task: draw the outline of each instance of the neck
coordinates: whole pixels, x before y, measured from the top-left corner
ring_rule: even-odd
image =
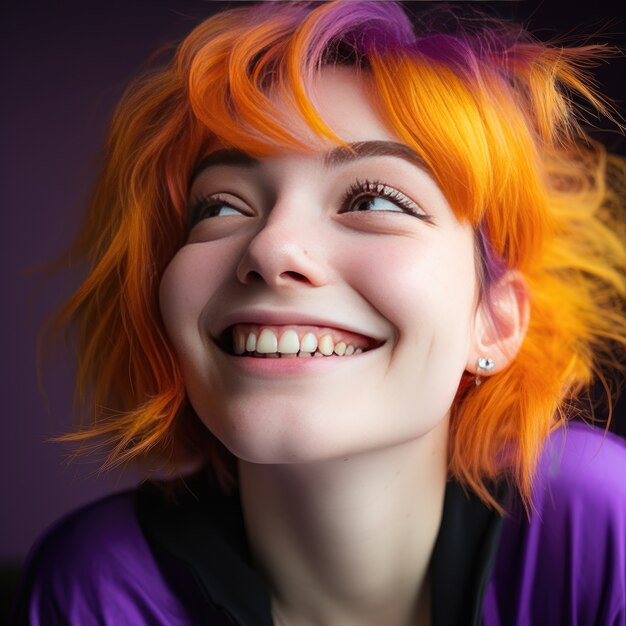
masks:
[[[262,465],[240,461],[239,473],[242,504],[250,546],[258,565],[270,583],[277,622],[287,626],[343,624],[363,626],[385,624],[390,626],[427,625],[430,602],[428,570],[442,515],[447,469],[447,439],[448,423],[445,419],[438,427],[420,438],[396,446],[343,459],[304,464]]]

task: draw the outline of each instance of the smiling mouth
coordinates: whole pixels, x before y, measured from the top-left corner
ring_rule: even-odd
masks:
[[[355,356],[379,347],[384,342],[344,330],[311,326],[272,326],[249,324],[236,324],[226,329],[216,340],[217,345],[224,351],[232,356],[264,358],[297,358],[344,357]]]

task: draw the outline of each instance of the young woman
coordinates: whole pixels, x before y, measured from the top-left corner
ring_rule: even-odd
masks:
[[[507,24],[423,15],[416,27],[394,3],[329,2],[320,4],[268,3],[228,10],[202,23],[183,41],[171,62],[133,83],[114,118],[105,164],[79,247],[91,271],[60,317],[75,330],[79,356],[78,390],[93,424],[74,439],[98,438],[111,448],[111,462],[141,461],[159,476],[178,475],[96,503],[58,523],[35,548],[23,586],[15,621],[33,624],[200,624],[385,626],[486,624],[626,624],[626,447],[621,440],[583,422],[567,423],[585,407],[579,399],[597,374],[617,365],[616,350],[626,344],[626,320],[618,304],[625,285],[626,254],[620,200],[610,189],[625,167],[584,136],[572,101],[608,112],[582,69],[603,55],[601,47],[561,48],[542,44]]]

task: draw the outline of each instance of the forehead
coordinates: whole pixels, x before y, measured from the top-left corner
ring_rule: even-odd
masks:
[[[308,85],[310,100],[322,120],[336,136],[348,143],[367,141],[399,141],[395,134],[387,127],[377,109],[377,101],[374,84],[368,74],[351,68],[339,66],[327,66]],[[337,146],[332,140],[315,132],[295,109],[293,103],[288,104],[279,97],[274,97],[273,102],[290,128],[298,134],[307,137],[309,144],[314,150],[327,151]]]
[[[271,157],[290,156],[314,156],[326,167],[334,167],[363,158],[389,156],[400,158],[426,171],[430,171],[420,154],[404,143],[387,127],[376,107],[375,88],[370,76],[365,72],[359,72],[353,68],[338,66],[326,66],[307,86],[307,95],[320,118],[328,128],[345,145],[337,145],[336,141],[314,130],[297,109],[291,98],[274,96],[270,98],[282,121],[295,136],[306,138],[306,151],[302,153],[289,149],[276,151]],[[240,148],[235,148],[227,142],[218,139],[210,145],[205,157],[197,163],[189,178],[192,183],[204,169],[218,165],[229,165],[250,168],[260,165],[266,158],[255,158]]]

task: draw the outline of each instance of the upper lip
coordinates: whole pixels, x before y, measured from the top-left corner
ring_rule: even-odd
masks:
[[[384,338],[373,335],[363,329],[357,327],[353,324],[333,319],[295,311],[286,311],[254,310],[250,309],[231,312],[222,319],[213,335],[216,340],[229,328],[236,324],[251,324],[271,326],[276,325],[304,325],[340,329],[382,342]]]

